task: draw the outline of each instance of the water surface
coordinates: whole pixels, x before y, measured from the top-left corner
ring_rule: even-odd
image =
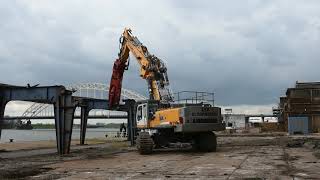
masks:
[[[4,129],[3,128],[0,142],[8,142],[10,138],[15,140],[13,141],[30,141],[49,140],[56,140],[56,136],[55,129],[42,129],[24,130],[8,129]],[[107,133],[110,137],[110,135],[114,135],[120,129],[104,128],[87,128],[86,138],[104,138]],[[80,139],[80,129],[73,129],[72,134],[72,139]]]

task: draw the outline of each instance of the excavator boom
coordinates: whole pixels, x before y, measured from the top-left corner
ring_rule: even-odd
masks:
[[[147,47],[142,44],[137,37],[131,35],[131,30],[126,28],[123,33],[120,39],[120,51],[118,54],[118,59],[114,63],[113,69],[113,73],[111,78],[109,90],[109,109],[114,109],[118,107],[121,97],[122,82],[124,71],[128,68],[129,64],[129,53],[131,52],[136,58],[140,67],[140,75],[142,78],[147,80],[149,91],[150,99],[157,100],[166,103],[173,101],[172,93],[169,87],[169,82],[167,73],[167,69],[163,61],[157,57],[149,53]]]

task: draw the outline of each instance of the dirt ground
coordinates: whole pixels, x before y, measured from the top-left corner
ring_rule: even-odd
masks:
[[[98,144],[97,143],[85,146],[72,145],[72,153],[61,157],[52,152],[54,149],[45,149],[15,150],[4,152],[0,152],[0,179],[20,178],[25,179],[320,179],[320,136],[271,136],[267,135],[261,136],[225,136],[218,136],[218,151],[210,153],[199,153],[186,149],[181,150],[169,149],[156,151],[151,155],[139,155],[135,149],[131,147],[125,142],[118,142]],[[35,152],[31,156],[29,151]]]
[[[56,141],[50,140],[47,141],[43,140],[41,141],[22,141],[10,143],[9,142],[1,143],[0,144],[0,151],[10,151],[23,150],[38,149],[51,148],[55,148],[56,146]],[[86,143],[93,144],[98,144],[105,143],[105,139],[90,139],[86,141],[88,142]],[[72,140],[71,145],[78,145],[80,140]]]

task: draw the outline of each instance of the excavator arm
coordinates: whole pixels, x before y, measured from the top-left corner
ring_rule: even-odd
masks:
[[[124,71],[128,69],[129,63],[129,53],[131,52],[136,58],[140,67],[140,74],[141,78],[146,79],[148,84],[149,92],[150,99],[158,100],[163,102],[167,102],[174,101],[169,87],[169,82],[167,73],[167,69],[163,61],[157,57],[149,53],[147,47],[142,44],[137,37],[131,35],[131,30],[126,28],[123,33],[120,39],[120,51],[118,54],[118,59],[114,63],[113,69],[113,73],[111,78],[109,90],[109,109],[114,109],[118,107],[120,100],[121,96],[122,82]]]

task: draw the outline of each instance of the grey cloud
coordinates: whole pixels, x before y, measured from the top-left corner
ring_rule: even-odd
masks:
[[[167,62],[173,91],[186,90],[200,90],[215,91],[217,103],[224,105],[250,104],[259,105],[275,103],[278,97],[297,80],[318,80],[319,73],[317,68],[320,64],[318,47],[320,42],[320,3],[316,1],[296,1],[292,0],[268,1],[196,1],[145,1],[136,2],[112,1],[101,2],[73,1],[63,2],[41,1],[41,3],[33,1],[1,1],[0,6],[0,33],[1,37],[0,46],[0,81],[4,83],[23,84],[31,83],[52,84],[68,84],[80,82],[109,82],[112,71],[112,65],[118,53],[118,39],[124,27],[131,27],[135,35],[149,48],[150,52]],[[140,79],[138,75],[139,67],[132,57],[130,69],[126,72],[123,85],[146,95],[146,82]]]

